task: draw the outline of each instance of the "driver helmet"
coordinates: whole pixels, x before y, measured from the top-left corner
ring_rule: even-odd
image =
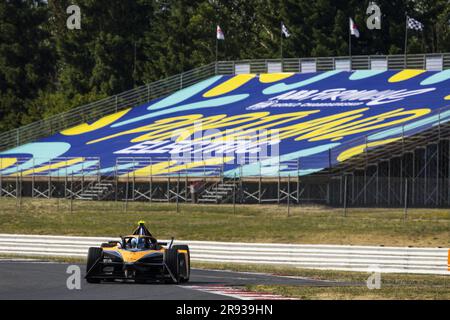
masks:
[[[132,238],[130,242],[130,245],[132,249],[138,248],[137,247],[138,242],[136,238]]]
[[[137,246],[138,246],[138,249],[145,249],[146,245],[146,242],[144,238],[139,238]]]

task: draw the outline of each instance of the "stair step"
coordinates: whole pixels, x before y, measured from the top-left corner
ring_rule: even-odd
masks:
[[[203,195],[200,199],[204,199],[209,198],[207,199],[211,198],[216,199],[221,199],[224,197],[217,195],[205,194],[207,195]]]
[[[234,184],[218,184],[219,187],[223,187],[232,188],[237,186]]]
[[[197,200],[200,202],[204,202],[217,203],[217,200],[211,199],[202,199],[204,198]]]
[[[98,195],[95,194],[83,193],[79,195],[82,197],[97,198],[98,198]]]
[[[215,191],[206,191],[206,194],[216,194],[225,195],[230,193],[226,191],[217,191],[213,190]]]
[[[94,190],[87,189],[82,192],[85,194],[94,194],[96,195],[100,193],[101,192],[99,192],[95,190]]]
[[[95,199],[88,197],[79,197],[78,200],[94,201],[93,200]]]

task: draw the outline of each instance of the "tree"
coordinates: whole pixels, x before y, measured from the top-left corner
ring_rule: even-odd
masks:
[[[219,43],[219,60],[280,58],[281,24],[282,20],[292,35],[283,41],[283,54],[284,58],[299,57],[336,56],[348,54],[349,17],[353,18],[360,29],[361,37],[352,39],[352,51],[353,55],[398,54],[404,53],[406,13],[425,24],[425,32],[409,31],[408,52],[448,52],[450,48],[450,4],[448,0],[376,0],[382,11],[382,30],[368,30],[366,26],[366,11],[369,1],[345,0],[111,0],[76,0],[81,10],[81,30],[69,30],[66,25],[67,16],[66,9],[73,0],[5,0],[0,3],[0,131],[4,131],[126,90],[210,63],[215,60],[216,26],[220,25],[225,33],[226,40]]]
[[[54,73],[55,58],[53,44],[49,39],[48,12],[46,3],[41,0],[12,0],[0,2],[0,125],[0,131],[5,131],[39,118],[39,110],[34,110],[31,114],[31,104],[41,91],[47,91],[51,86]]]

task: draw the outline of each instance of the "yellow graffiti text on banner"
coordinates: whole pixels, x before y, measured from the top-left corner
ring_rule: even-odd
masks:
[[[338,141],[347,136],[383,128],[404,123],[421,117],[432,112],[427,108],[407,110],[401,108],[365,118],[364,113],[370,108],[363,108],[302,122],[296,122],[307,116],[319,112],[315,110],[278,115],[271,115],[267,112],[259,112],[228,116],[224,114],[207,117],[197,114],[157,120],[152,124],[118,133],[88,142],[90,144],[115,138],[120,136],[141,133],[145,133],[130,140],[133,144],[145,141],[164,141],[175,137],[177,142],[182,141],[197,132],[222,129],[229,130],[226,134],[226,139],[234,139],[234,136],[246,135],[260,131],[254,137],[261,135],[273,134],[278,131],[280,140],[291,138],[296,140],[321,141],[325,140]],[[197,140],[202,140],[213,137],[223,138],[222,133],[207,133]],[[281,126],[291,120],[294,124],[286,126]]]
[[[391,83],[392,83],[404,81],[415,77],[426,72],[426,70],[418,70],[408,69],[399,72],[393,76],[387,81]]]
[[[17,162],[17,158],[0,158],[0,170],[6,169],[7,168],[13,165]]]
[[[228,127],[225,132],[220,131],[216,133],[207,134],[203,137],[194,139],[193,141],[197,141],[215,139],[218,141],[232,141],[241,139],[246,136],[251,139],[257,135],[261,142],[265,141],[261,136],[266,136],[269,134],[275,134],[277,129],[272,129],[278,127],[283,124],[296,121],[319,112],[318,110],[312,110],[310,111],[305,111],[290,113],[272,115],[268,114],[264,115],[255,122],[248,123],[244,125],[228,129]]]
[[[177,117],[167,118],[155,121],[153,124],[148,125],[125,131],[121,132],[101,138],[90,141],[86,143],[87,145],[96,143],[111,139],[125,135],[144,132],[151,132],[155,134],[162,132],[165,132],[168,137],[170,138],[174,131],[184,126],[190,126],[195,125],[196,122],[203,124],[202,119],[204,115],[198,114],[192,115],[185,115]],[[154,140],[158,140],[155,137]]]
[[[365,144],[360,145],[349,149],[343,152],[339,155],[337,159],[339,162],[343,162],[351,158],[352,157],[362,153],[368,148],[380,146],[388,144],[402,139],[400,138],[394,138],[392,139],[382,140]]]
[[[274,73],[272,74],[261,74],[259,79],[261,83],[271,83],[280,81],[286,79],[296,74],[294,73]]]
[[[371,117],[363,118],[365,111],[369,110],[367,107],[346,112],[295,124],[286,127],[276,128],[277,133],[273,130],[269,130],[270,135],[277,134],[277,139],[284,140],[292,137],[297,141],[305,140],[312,141],[321,141],[325,140],[338,141],[344,137],[358,133],[370,131],[406,122],[423,116],[430,113],[431,109],[418,109],[406,111],[402,108],[373,116]],[[267,141],[267,133],[262,132],[263,138],[260,133],[252,137],[262,142]]]
[[[54,163],[44,166],[24,171],[24,172],[18,174],[14,174],[11,176],[20,175],[25,176],[33,174],[35,174],[47,171],[58,169],[76,164],[84,161],[84,158],[79,157],[81,158],[76,158],[65,161]]]
[[[229,80],[226,81],[205,93],[202,97],[209,98],[219,96],[233,91],[238,88],[242,86],[257,76],[253,74],[240,74],[242,75],[237,75]]]
[[[310,141],[317,141],[328,140],[337,141],[347,136],[370,131],[400,124],[419,118],[431,112],[431,110],[426,108],[422,109],[406,110],[402,108],[391,111],[385,113],[355,121],[352,119],[348,124],[344,119],[342,124],[338,125],[338,123],[333,127],[328,126],[320,127],[294,139],[297,141],[307,139]],[[394,119],[391,121],[387,121],[390,119]]]
[[[234,157],[215,157],[217,158],[212,158],[202,161],[195,161],[191,163],[176,165],[178,163],[175,160],[162,162],[142,168],[128,174],[121,175],[124,177],[144,177],[169,174],[177,172],[184,170],[201,167],[208,166],[220,165],[234,160]]]
[[[444,98],[446,100],[450,100],[450,95],[449,95]]]
[[[94,131],[100,129],[109,125],[113,123],[122,117],[129,112],[131,108],[124,110],[108,116],[106,116],[91,124],[85,123],[69,129],[61,131],[61,135],[72,136],[79,135]]]

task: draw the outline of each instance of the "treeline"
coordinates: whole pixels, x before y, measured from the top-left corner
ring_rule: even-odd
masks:
[[[71,0],[1,0],[0,5],[0,132],[5,131],[101,98],[215,61],[216,25],[220,25],[227,39],[220,43],[219,60],[280,57],[280,21],[284,22],[292,36],[284,41],[284,57],[336,56],[348,54],[348,17],[352,17],[359,26],[361,37],[353,40],[353,54],[394,54],[403,53],[405,33],[405,12],[425,25],[424,32],[410,31],[409,53],[450,52],[450,4],[448,0],[376,0],[382,11],[382,29],[370,31],[366,26],[366,10],[370,1],[323,0]],[[74,3],[81,8],[81,30],[69,30],[66,25],[67,17],[66,8]]]

